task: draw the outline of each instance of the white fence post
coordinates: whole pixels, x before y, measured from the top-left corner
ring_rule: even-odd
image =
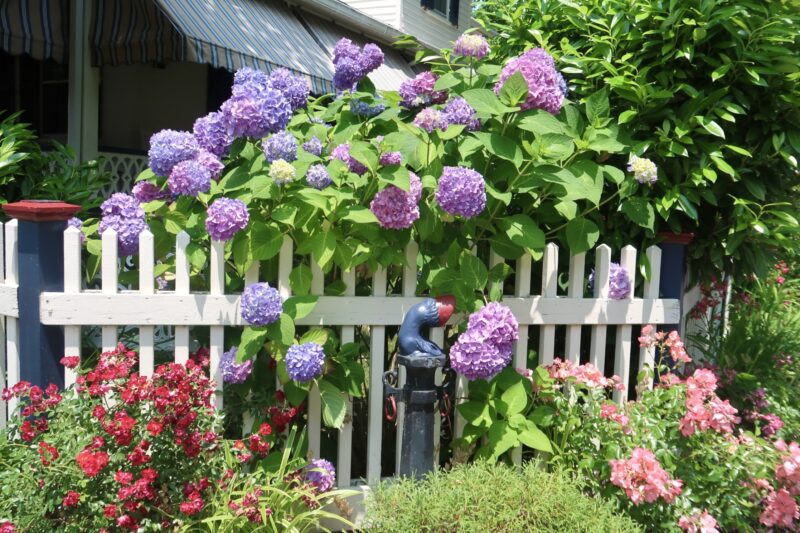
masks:
[[[611,249],[604,244],[597,247],[595,264],[594,285],[594,297],[597,299],[607,299],[609,292],[609,283],[610,263]],[[594,325],[591,332],[590,355],[590,362],[602,373],[604,372],[605,360],[606,337],[607,329],[607,325]]]
[[[544,260],[542,268],[542,277],[541,296],[547,298],[556,298],[558,285],[557,283],[558,271],[558,246],[554,243],[549,243],[545,249]],[[539,364],[548,365],[552,363],[554,359],[555,341],[555,325],[543,325],[540,330],[539,355]]]
[[[107,228],[102,235],[102,250],[101,275],[102,291],[104,295],[112,295],[117,293],[118,289],[118,253],[117,232],[111,228]],[[116,348],[117,342],[117,326],[102,326],[102,347],[104,352],[112,351]]]
[[[224,326],[210,326],[209,359],[209,374],[215,385],[214,403],[217,409],[223,409],[223,381],[220,366],[220,361],[224,348]],[[210,295],[224,295],[225,291],[225,241],[212,240],[210,252]]]
[[[313,382],[309,391],[308,404],[308,427],[309,453],[314,457],[320,457],[321,437],[321,430],[322,426],[321,421],[321,397],[319,389],[315,381]],[[312,257],[311,264],[312,279],[311,288],[311,294],[321,296],[324,291],[324,275],[322,269]]]
[[[585,253],[579,253],[570,256],[568,298],[583,298],[584,288]],[[581,335],[581,324],[568,324],[564,358],[578,365],[580,359]]]
[[[149,295],[154,294],[154,236],[148,229],[139,234],[139,293]],[[154,369],[154,326],[139,325],[139,370],[141,375],[152,376]]]
[[[175,260],[175,294],[182,295],[188,295],[190,292],[190,264],[187,253],[187,247],[190,242],[190,236],[185,231],[181,231],[176,237]],[[174,357],[177,363],[185,363],[188,359],[190,349],[189,326],[176,326],[174,335],[175,339]]]
[[[353,427],[353,402],[351,397],[347,394],[346,403],[346,413],[344,422],[339,432],[339,436],[337,462],[337,483],[339,487],[349,487],[351,483],[352,449]],[[355,270],[353,269],[342,272],[342,280],[345,284],[345,297],[350,297],[355,295],[355,287],[356,283]],[[352,326],[342,326],[341,331],[341,345],[354,342],[355,338],[355,328]]]
[[[78,228],[70,227],[64,232],[64,293],[78,294],[81,289],[82,267],[82,254],[81,232]],[[81,357],[81,326],[64,326],[64,355]],[[74,369],[64,368],[64,387],[68,387],[75,383],[76,373]]]

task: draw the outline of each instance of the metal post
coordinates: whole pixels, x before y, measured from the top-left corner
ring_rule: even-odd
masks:
[[[59,363],[64,351],[63,329],[58,326],[43,326],[40,320],[40,293],[47,291],[63,291],[64,286],[63,271],[63,234],[67,220],[80,210],[80,206],[52,201],[23,201],[4,205],[3,209],[7,215],[19,221],[18,231],[19,283],[18,293],[19,315],[20,379],[45,388],[50,382],[63,386],[63,368]]]

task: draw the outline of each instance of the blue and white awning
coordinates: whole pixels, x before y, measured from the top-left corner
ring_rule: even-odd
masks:
[[[62,63],[66,61],[68,50],[69,20],[68,0],[0,0],[0,48],[13,55],[27,54],[38,60],[51,59]]]

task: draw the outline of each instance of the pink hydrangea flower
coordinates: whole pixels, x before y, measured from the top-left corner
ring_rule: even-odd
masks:
[[[682,481],[671,479],[668,473],[661,466],[651,450],[640,448],[634,448],[630,459],[608,461],[612,469],[610,480],[612,484],[623,489],[628,497],[635,506],[644,502],[653,503],[660,498],[671,504],[682,491]]]

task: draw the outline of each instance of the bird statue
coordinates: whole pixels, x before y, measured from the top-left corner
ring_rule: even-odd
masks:
[[[417,352],[434,357],[445,355],[440,347],[423,336],[422,331],[423,326],[432,327],[443,326],[452,315],[456,301],[452,295],[444,295],[433,298],[428,298],[410,308],[406,314],[399,331],[398,339],[399,355],[410,355]]]

